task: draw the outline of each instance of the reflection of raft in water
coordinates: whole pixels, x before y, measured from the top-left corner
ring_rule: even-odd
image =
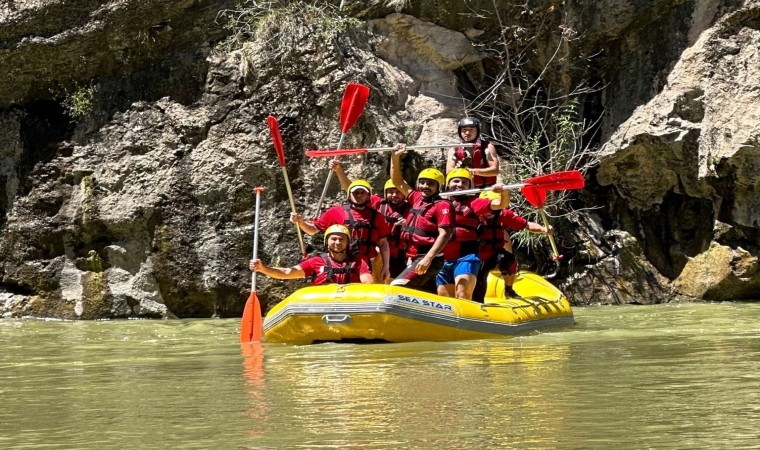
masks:
[[[264,319],[265,341],[299,344],[329,341],[379,341],[396,342],[465,340],[523,335],[536,330],[570,325],[574,323],[572,310],[566,298],[558,289],[536,274],[520,271],[513,288],[522,298],[505,298],[503,281],[489,274],[486,304],[440,296],[403,287],[379,284],[321,285],[299,289],[274,307]]]

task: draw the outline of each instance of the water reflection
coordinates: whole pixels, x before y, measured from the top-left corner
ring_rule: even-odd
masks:
[[[266,351],[266,394],[276,398],[280,409],[267,418],[257,414],[258,419],[280,423],[284,420],[298,426],[294,429],[288,428],[288,444],[306,446],[324,445],[338,448],[369,447],[393,448],[415,442],[419,445],[449,448],[464,448],[471,444],[483,444],[483,431],[488,430],[490,442],[496,446],[513,438],[515,426],[504,426],[510,417],[493,417],[489,413],[533,410],[541,403],[541,410],[550,410],[552,424],[544,435],[533,431],[534,442],[552,442],[569,405],[552,403],[545,395],[549,385],[563,386],[563,368],[572,353],[568,345],[523,345],[519,339],[457,343],[425,343],[366,345],[325,344],[314,346],[267,346]],[[251,409],[260,412],[263,402],[259,393],[251,398]],[[251,435],[263,436],[264,423],[254,423]],[[459,432],[458,443],[453,445],[448,435],[454,425]],[[247,377],[250,386],[259,379]],[[256,373],[247,368],[245,373]]]

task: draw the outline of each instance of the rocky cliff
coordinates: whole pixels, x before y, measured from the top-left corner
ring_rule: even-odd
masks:
[[[295,264],[299,254],[295,230],[287,220],[290,207],[264,118],[271,113],[279,118],[286,149],[287,168],[299,210],[312,214],[328,171],[325,161],[306,159],[303,149],[334,145],[340,136],[338,110],[343,87],[350,80],[370,85],[373,93],[359,122],[346,134],[344,146],[454,140],[454,122],[493,82],[493,75],[503,69],[504,52],[494,52],[483,43],[509,32],[536,37],[538,45],[520,69],[557,86],[573,86],[592,80],[600,88],[582,94],[583,117],[599,125],[590,145],[599,149],[599,163],[587,173],[588,187],[577,197],[578,225],[558,237],[568,256],[559,280],[575,304],[760,298],[758,211],[760,124],[760,1],[532,1],[518,14],[498,2],[376,1],[259,5],[255,2],[131,0],[10,1],[0,5],[0,64],[7,72],[0,85],[0,293],[4,315],[73,318],[239,316],[249,288],[253,209],[252,186],[264,186],[260,253],[276,264]],[[387,156],[376,154],[346,161],[351,177],[363,176],[379,187],[385,179]],[[275,302],[295,285],[260,279],[259,290],[264,301]],[[406,160],[408,179],[424,164],[441,164],[441,154],[426,151]],[[585,63],[546,66],[558,56]],[[334,185],[330,201],[341,197]]]

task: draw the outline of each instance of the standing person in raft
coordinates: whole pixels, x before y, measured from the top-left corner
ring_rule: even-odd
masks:
[[[447,174],[457,168],[468,168],[473,176],[473,188],[479,188],[488,187],[496,183],[500,168],[500,161],[495,146],[491,143],[482,139],[481,134],[481,123],[479,119],[471,117],[465,117],[458,121],[458,134],[463,143],[476,144],[472,147],[459,147],[450,149],[447,156],[446,167]]]
[[[439,196],[445,180],[443,174],[436,168],[427,168],[419,172],[415,190],[405,182],[401,173],[400,157],[406,150],[406,144],[398,144],[391,155],[390,171],[392,183],[405,197],[412,206],[406,219],[406,223],[402,226],[400,240],[407,250],[407,267],[390,283],[394,285],[404,285],[411,288],[421,288],[436,275],[443,264],[442,250],[451,237],[454,220],[454,211],[450,202]]]
[[[508,231],[519,231],[527,228],[531,233],[548,234],[552,232],[551,227],[547,228],[535,222],[529,221],[512,210],[505,208],[500,211],[491,213],[482,217],[477,230],[479,242],[479,253],[482,263],[473,297],[474,301],[483,303],[487,289],[487,277],[490,272],[498,268],[500,275],[505,282],[505,298],[521,298],[514,290],[513,286],[518,269],[518,263],[512,251],[512,247]],[[495,198],[496,194],[492,192],[484,192],[479,195],[483,198]]]
[[[389,278],[389,250],[387,237],[390,233],[390,228],[384,217],[375,209],[370,206],[371,185],[365,180],[355,180],[346,188],[347,202],[331,207],[318,218],[313,221],[307,221],[297,214],[291,213],[291,221],[297,224],[305,233],[312,235],[325,230],[332,225],[339,224],[346,226],[350,232],[351,239],[349,251],[357,258],[366,260],[368,265],[372,267],[371,260],[379,255],[382,260],[381,272],[375,281],[381,282]]]
[[[276,279],[287,280],[292,279],[309,278],[312,285],[335,283],[339,284],[358,283],[372,283],[373,279],[370,269],[365,259],[356,259],[347,251],[350,238],[349,230],[344,225],[332,225],[325,232],[325,246],[328,252],[305,259],[297,265],[289,268],[267,266],[258,259],[250,260],[250,269]]]
[[[370,200],[370,205],[383,215],[391,228],[391,232],[387,237],[389,248],[390,260],[389,265],[391,278],[396,278],[406,267],[406,249],[400,239],[402,227],[412,206],[406,200],[405,196],[393,183],[393,179],[388,179],[385,183],[382,197],[373,193]],[[338,178],[343,189],[347,189],[351,182],[337,159],[332,159],[328,166],[333,170]],[[372,272],[376,270],[375,265]]]
[[[455,225],[452,237],[443,250],[445,262],[436,278],[437,291],[439,295],[471,300],[481,264],[479,256],[479,247],[477,229],[481,217],[491,214],[506,207],[509,203],[509,192],[500,184],[496,184],[492,187],[494,198],[476,197],[476,194],[451,196],[451,200],[455,213]],[[470,189],[473,177],[468,169],[458,168],[449,172],[446,178],[447,190],[453,192]]]

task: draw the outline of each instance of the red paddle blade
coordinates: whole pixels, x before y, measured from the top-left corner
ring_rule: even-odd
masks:
[[[280,132],[279,127],[277,120],[274,116],[270,115],[267,117],[267,121],[275,149],[276,150],[281,167],[285,167],[286,164],[283,146],[282,139]]]
[[[311,157],[334,157],[347,155],[351,155],[364,154],[368,152],[368,148],[353,148],[351,149],[343,149],[335,150],[331,149],[325,150],[309,150],[305,151],[306,156]]]
[[[546,190],[533,187],[527,185],[521,189],[521,190],[526,200],[532,205],[537,208],[542,208],[544,204],[546,197]]]
[[[544,190],[563,190],[582,189],[585,185],[585,181],[582,174],[576,170],[571,171],[557,172],[539,176],[526,180],[525,183],[526,187],[543,189]]]
[[[240,343],[260,342],[263,334],[263,323],[261,313],[261,306],[257,295],[255,291],[252,291],[246,302],[241,322],[240,337]]]
[[[345,134],[349,130],[355,125],[363,111],[370,92],[368,87],[358,83],[347,83],[341,105],[340,116],[341,132]]]

